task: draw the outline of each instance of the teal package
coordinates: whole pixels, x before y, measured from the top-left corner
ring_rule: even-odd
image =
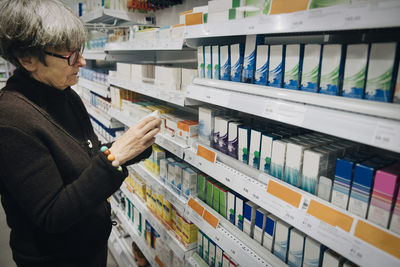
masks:
[[[265,85],[267,84],[268,77],[269,59],[269,46],[267,45],[257,45],[256,62],[256,67],[254,80],[254,84]]]
[[[226,46],[220,46],[219,48],[220,70],[220,79],[223,80],[229,81],[230,79],[231,58],[230,53],[230,46],[228,45],[224,45]]]
[[[318,92],[319,88],[319,84],[321,67],[320,68],[321,62],[322,46],[318,44],[311,44],[309,45],[304,45],[304,50],[303,55],[301,75],[301,90],[311,92]]]
[[[265,39],[261,36],[253,35],[246,35],[245,49],[243,63],[242,82],[247,83],[254,83],[255,69],[256,63],[257,49],[257,45],[262,44],[263,44],[264,40]]]
[[[270,86],[282,88],[284,75],[285,63],[285,46],[283,45],[270,45],[269,52],[270,50],[269,57],[269,63],[268,82],[268,86]]]
[[[284,80],[283,84],[285,88],[289,89],[298,90],[301,82],[301,73],[303,61],[304,45],[294,44],[292,45],[286,45],[285,54]]]
[[[231,65],[231,70],[230,75],[231,77],[231,81],[237,82],[241,82],[242,72],[243,67],[244,49],[244,44],[240,43],[241,44],[236,44],[230,45]]]

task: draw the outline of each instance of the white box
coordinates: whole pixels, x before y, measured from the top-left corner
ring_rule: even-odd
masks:
[[[282,87],[284,71],[283,67],[284,63],[284,56],[283,58],[284,46],[282,45],[270,45],[269,62],[268,87],[269,86],[277,87],[281,88]]]
[[[249,160],[249,165],[255,167],[253,168],[259,169],[260,163],[260,159],[261,139],[262,131],[252,129],[251,131],[250,140]]]
[[[198,70],[198,76],[201,78],[205,78],[205,63],[204,46],[201,46],[197,48],[197,52]]]
[[[242,163],[248,164],[249,162],[249,156],[250,136],[250,132],[251,132],[249,128],[242,126],[238,128],[238,160],[244,162]]]
[[[230,80],[230,46],[228,45],[224,45],[226,46],[220,46],[219,49],[220,58],[219,56],[220,62],[220,66],[219,64],[220,70],[220,79],[223,80]]]
[[[275,234],[274,247],[274,254],[284,262],[288,261],[287,260],[288,249],[289,239],[289,232],[292,227],[288,224],[287,223],[282,221],[278,221],[276,224]]]
[[[225,154],[228,154],[228,127],[230,122],[233,122],[238,120],[226,117],[221,117],[220,119],[215,122],[219,124],[219,125],[215,127],[219,129],[218,148],[218,150]]]
[[[308,235],[306,238],[304,252],[303,266],[320,266],[320,262],[322,261],[322,249],[321,244],[316,241],[310,237]]]
[[[284,81],[284,88],[293,89],[297,90],[298,88],[299,90],[299,80],[300,82],[299,76],[300,62],[301,64],[300,57],[300,45],[298,44],[294,44],[292,45],[286,45],[285,60]]]
[[[184,168],[182,172],[182,193],[185,197],[189,198],[191,196],[196,194],[197,192],[197,173],[193,170],[190,168]]]
[[[267,78],[268,62],[269,55],[268,50],[269,46],[267,45],[257,45],[256,66],[254,81],[254,84],[265,85],[267,84]]]
[[[287,144],[285,141],[281,140],[273,140],[272,152],[271,163],[271,175],[277,178],[282,180],[284,176],[284,169],[286,157],[286,152]]]
[[[259,170],[263,171],[265,173],[270,174],[271,172],[271,162],[272,152],[273,140],[278,138],[276,135],[272,134],[262,134],[261,141],[260,162]]]
[[[266,222],[267,215],[269,214],[267,211],[261,208],[258,208],[256,211],[255,224],[254,228],[254,232],[253,239],[257,241],[258,243],[262,244],[263,242],[264,233]]]
[[[182,90],[186,91],[187,87],[187,86],[191,84],[194,78],[196,78],[198,73],[197,69],[190,69],[182,68],[181,71],[182,71],[181,78],[182,79],[181,84],[181,90]]]
[[[305,150],[304,153],[304,158],[301,183],[301,188],[306,191],[310,193],[315,195],[320,176],[326,176],[327,165],[328,161],[327,154],[325,154],[311,150]]]
[[[211,240],[209,240],[209,259],[208,263],[210,266],[214,266],[215,264],[216,256],[215,252],[216,254],[216,247],[215,243]]]
[[[232,192],[228,191],[228,200],[227,213],[227,217],[229,221],[233,224],[235,224],[235,218],[236,210],[235,212],[236,206],[235,196]]]
[[[268,251],[272,251],[274,241],[276,224],[278,220],[279,219],[275,216],[271,214],[267,216],[266,221],[264,233],[263,243],[262,244]]]
[[[290,266],[297,267],[301,267],[303,262],[304,245],[305,239],[305,234],[304,234],[298,230],[293,228],[290,232],[289,252],[288,253],[288,265]]]
[[[242,125],[241,124],[240,122],[230,121],[228,127],[228,139],[227,154],[236,159],[238,158],[238,126]]]
[[[125,63],[123,63],[117,62],[117,77],[123,79],[127,80],[131,80],[131,64]]]
[[[197,250],[198,254],[201,258],[205,257],[203,255],[203,234],[201,230],[199,230],[198,233],[197,246]]]
[[[212,77],[212,47],[210,46],[205,46],[204,49],[204,58],[205,74],[205,78],[211,79]]]
[[[333,182],[331,178],[328,178],[324,176],[320,176],[319,179],[317,194],[317,196],[329,202],[331,201],[332,185]]]
[[[208,236],[206,236],[203,232],[203,258],[205,262],[208,262],[209,260],[209,240]]]
[[[219,46],[217,45],[213,46],[212,47],[212,69],[213,75],[212,73],[212,78],[218,80],[220,79],[220,55]]]
[[[175,165],[175,174],[174,181],[173,183],[176,188],[180,190],[182,189],[182,185],[183,169],[184,169],[191,166],[184,162],[180,162]]]
[[[356,98],[363,98],[366,75],[367,64],[368,60],[368,44],[357,44],[355,45],[348,45],[347,48],[345,64],[344,69],[344,74],[343,83],[342,96]]]
[[[218,246],[216,246],[215,266],[217,267],[222,266],[223,257],[223,253],[222,249]]]
[[[346,259],[333,251],[329,249],[327,251],[326,249],[323,255],[322,267],[342,267],[344,260]]]
[[[211,146],[211,142],[213,137],[214,132],[215,118],[215,114],[216,116],[217,112],[215,109],[203,107],[199,107],[199,141],[204,144]]]
[[[342,45],[337,45],[333,44],[331,45],[324,45],[322,54],[320,76],[320,93],[326,94],[337,95],[339,94],[339,79],[340,69],[342,54]]]
[[[312,92],[318,92],[318,88],[320,69],[321,47],[321,45],[313,44],[308,44],[304,46],[304,52],[302,69],[301,86],[301,90]]]
[[[247,201],[244,205],[243,216],[244,220],[243,231],[251,237],[253,237],[254,226],[255,224],[255,219],[256,211],[258,207],[256,204],[250,201]]]
[[[286,157],[285,167],[284,174],[284,181],[294,186],[299,187],[301,183],[301,178],[303,163],[303,154],[305,149],[309,147],[309,145],[303,145],[291,142],[287,144]]]
[[[365,99],[373,100],[377,101],[390,102],[392,80],[393,74],[393,70],[395,62],[395,56],[396,52],[397,44],[393,42],[394,43],[375,43],[371,44],[370,49],[369,61],[366,87],[365,92]],[[390,78],[386,76],[390,74]]]
[[[256,59],[255,54],[256,56],[256,53],[257,35],[247,35],[246,37],[245,48],[243,64],[242,78],[242,82],[249,83],[253,83],[254,77]]]
[[[156,66],[155,69],[155,84],[163,88],[163,89],[174,90],[180,90],[181,86],[181,78],[182,72],[181,68],[165,67],[160,66]]]
[[[230,59],[231,64],[230,71],[230,80],[233,81],[237,82],[241,82],[241,77],[243,65],[244,49],[244,45],[242,44],[232,44],[234,45],[230,45],[230,53],[231,61]]]
[[[238,196],[236,196],[236,204],[235,208],[236,211],[235,224],[239,229],[243,231],[243,213],[244,203],[244,199]]]

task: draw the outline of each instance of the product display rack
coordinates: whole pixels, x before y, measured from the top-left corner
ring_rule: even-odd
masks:
[[[107,84],[103,84],[96,82],[80,77],[78,83],[78,85],[83,87],[103,97],[108,98],[110,97],[109,85]]]
[[[83,56],[85,59],[92,60],[105,60],[106,58],[106,54],[104,50],[99,50],[101,51],[95,50],[86,50],[83,52]]]
[[[86,23],[95,23],[112,24],[116,21],[119,22],[128,21],[134,23],[138,25],[153,25],[153,16],[137,12],[131,12],[109,9],[101,7],[82,15],[80,18]]]
[[[110,235],[110,237],[108,241],[108,247],[118,264],[118,266],[137,267],[137,263],[133,260],[133,255],[130,248],[132,239],[130,238],[125,238],[121,236],[119,236],[119,234],[117,230],[113,229]]]
[[[102,110],[97,108],[90,104],[86,102],[84,102],[85,104],[85,106],[90,116],[94,117],[97,120],[107,128],[120,128],[124,126],[118,121],[112,118],[109,114]]]
[[[210,266],[196,253],[194,253],[189,259],[187,262],[187,265],[191,267],[205,267]]]

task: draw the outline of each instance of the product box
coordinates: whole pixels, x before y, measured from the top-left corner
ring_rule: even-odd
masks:
[[[304,150],[310,147],[310,145],[304,144],[304,145],[292,142],[288,142],[287,146],[286,155],[286,160],[284,174],[284,181],[296,187],[300,187],[301,183],[302,172],[303,166],[303,158]]]
[[[185,140],[187,140],[198,137],[198,121],[192,120],[182,120],[177,122],[177,136],[184,139]]]
[[[156,205],[157,203],[156,209],[158,217],[159,215],[162,219],[163,215],[163,200],[164,202],[163,195],[161,194],[157,194]]]
[[[270,45],[269,50],[269,64],[268,81],[267,85],[270,86],[282,88],[284,75],[285,59],[285,46],[283,45]]]
[[[192,69],[182,68],[181,71],[182,71],[181,78],[182,76],[181,86],[181,90],[185,91],[187,90],[187,86],[191,84],[194,78],[198,77],[198,73],[197,69]]]
[[[218,125],[217,124],[215,128],[219,130],[218,145],[217,149],[223,153],[226,154],[228,154],[228,134],[229,124],[232,122],[238,121],[236,119],[232,119],[227,117],[220,117],[219,120],[215,120]]]
[[[242,196],[238,195],[236,195],[236,203],[235,208],[236,214],[235,225],[242,231],[243,231],[244,215],[244,204],[245,200]]]
[[[230,260],[228,255],[224,252],[223,254],[222,267],[230,267]]]
[[[230,191],[228,192],[227,193],[227,211],[228,215],[227,219],[233,224],[235,224],[235,210],[236,202],[235,198],[236,198],[234,193]]]
[[[329,249],[328,249],[324,251],[322,265],[321,267],[342,267],[345,260],[346,259],[333,251]]]
[[[260,0],[245,0],[246,11],[245,12],[245,17],[249,17],[258,16],[264,14],[264,15],[268,15],[270,11],[270,7],[271,5],[270,1]]]
[[[172,216],[171,212],[172,206],[170,202],[168,200],[164,199],[163,202],[163,207],[162,216],[165,222],[167,222],[170,226],[172,222],[171,221]]]
[[[117,71],[117,77],[126,80],[130,80],[131,78],[131,64],[123,63],[118,62],[116,65]]]
[[[391,97],[394,77],[395,59],[396,55],[397,43],[375,43],[370,45],[370,50],[368,70],[366,87],[365,92],[365,99],[385,102],[389,102]]]
[[[226,46],[221,46],[219,47],[220,63],[220,80],[224,80],[229,81],[230,79],[230,71],[231,63],[230,46],[228,45],[224,45]]]
[[[326,176],[327,167],[328,161],[328,156],[326,153],[322,153],[312,150],[305,150],[304,153],[303,166],[301,182],[300,188],[312,194],[316,195],[316,191],[320,176]]]
[[[284,88],[298,90],[300,85],[301,77],[302,63],[303,65],[302,56],[304,51],[302,46],[298,44],[294,44],[290,45],[286,45],[285,61],[284,68]]]
[[[183,218],[182,232],[183,240],[186,244],[190,244],[193,243],[197,241],[197,235],[198,227],[194,224],[190,222],[189,222]]]
[[[225,186],[221,184],[219,187],[219,214],[225,218],[227,218],[228,210],[227,212],[228,204],[228,193],[229,189]]]
[[[212,79],[212,47],[210,46],[205,46],[204,49],[204,55],[205,73],[205,78]]]
[[[265,210],[261,208],[259,208],[256,210],[255,221],[254,232],[253,239],[257,241],[258,243],[262,244],[264,235],[266,220],[267,216],[269,213]]]
[[[193,170],[190,168],[184,168],[182,172],[182,195],[186,198],[188,199],[190,196],[194,196],[197,192],[197,173]]]
[[[304,47],[304,52],[302,69],[301,82],[301,90],[311,92],[318,92],[319,86],[320,70],[322,46],[317,44],[305,44]]]
[[[232,44],[234,45],[230,45],[230,52],[231,58],[230,63],[231,61],[230,76],[230,80],[236,82],[241,82],[243,64],[244,52],[244,44]]]
[[[247,35],[246,37],[245,48],[243,64],[242,81],[242,82],[247,83],[252,83],[254,82],[254,78],[256,63],[256,57],[257,51],[256,49],[258,44],[261,44],[262,40],[261,36],[257,37],[257,35]]]
[[[249,165],[255,167],[253,168],[259,169],[260,161],[261,138],[262,133],[260,130],[251,129],[250,143],[249,160]]]
[[[155,69],[155,84],[161,87],[163,87],[163,89],[176,90],[180,90],[181,86],[181,80],[182,80],[181,76],[182,72],[181,68],[166,67],[160,66],[156,66]]]
[[[213,266],[215,266],[216,256],[216,245],[210,238],[209,245],[209,259],[208,263],[210,267]]]
[[[343,68],[342,49],[342,45],[331,44],[329,45],[324,45],[322,49],[321,65],[320,76],[320,88],[319,92],[325,94],[335,95],[339,95],[340,89],[340,83],[341,72]]]
[[[220,116],[215,116],[214,119],[214,129],[212,143],[212,147],[218,150],[219,150],[219,146],[220,132],[221,131],[220,127],[222,127],[224,123],[224,118]]]
[[[265,229],[264,232],[264,236],[262,245],[269,251],[273,252],[273,248],[275,233],[276,224],[278,220],[278,218],[271,214],[266,217]]]
[[[289,252],[288,253],[288,265],[292,267],[302,267],[303,261],[304,248],[305,240],[305,234],[294,228],[292,228],[290,232]]]
[[[288,224],[287,223],[282,221],[278,221],[276,224],[275,234],[274,245],[274,249],[273,253],[284,262],[288,261],[287,260],[288,251],[289,237],[289,233],[292,227]]]
[[[344,70],[343,87],[342,92],[342,96],[356,98],[363,98],[366,79],[368,59],[368,44],[358,44],[356,45],[348,45],[346,55]]]
[[[243,0],[212,0],[208,1],[208,11],[211,12],[217,12],[232,8],[236,8],[244,5],[245,1]]]
[[[205,56],[204,52],[205,52],[204,46],[200,46],[197,48],[197,52],[198,68],[198,76],[201,78],[205,78]]]
[[[250,141],[250,137],[251,129],[247,127],[243,126],[239,126],[238,129],[238,160],[244,162],[242,163],[248,164],[249,162],[249,155]]]
[[[400,189],[397,194],[397,197],[395,202],[393,211],[389,228],[392,232],[394,232],[398,234],[400,234]]]
[[[258,207],[256,204],[250,201],[248,201],[244,203],[244,212],[243,210],[244,216],[243,215],[244,219],[243,231],[251,237],[253,237],[254,226],[255,224],[255,219],[256,211]]]
[[[320,176],[319,179],[317,194],[318,197],[325,200],[329,202],[331,201],[331,195],[333,180],[330,178],[324,176]]]
[[[324,246],[319,243],[313,239],[311,237],[307,236],[305,242],[304,254],[303,265],[306,266],[320,266],[321,263],[324,250]]]
[[[211,180],[207,180],[206,187],[206,202],[208,206],[213,207],[213,202],[214,188],[214,184]]]
[[[284,168],[285,164],[286,156],[287,143],[285,141],[281,140],[273,140],[272,152],[271,163],[271,175],[277,178],[282,180],[284,176]]]
[[[209,242],[210,240],[208,236],[203,233],[203,257],[204,261],[208,263],[209,261]]]
[[[394,90],[393,102],[396,103],[400,103],[400,67],[398,67],[397,77]]]
[[[271,164],[272,150],[273,140],[281,138],[277,135],[273,134],[265,134],[263,133],[261,137],[261,144],[260,159],[260,163],[259,170],[263,171],[265,173],[270,174],[271,172]]]
[[[199,119],[198,130],[199,140],[200,142],[209,146],[211,145],[211,141],[213,137],[215,121],[215,117],[217,113],[217,110],[212,108],[204,107],[199,107]]]
[[[236,159],[238,159],[238,127],[243,124],[239,123],[241,122],[230,121],[228,125],[228,139],[227,154]]]
[[[267,45],[257,45],[256,62],[256,67],[255,71],[254,84],[265,85],[267,85],[267,81],[268,77],[267,78],[269,63],[269,46]]]
[[[213,186],[213,196],[212,207],[215,211],[219,212],[220,202],[220,191],[219,182],[215,182]]]
[[[161,182],[162,180],[165,184],[166,179],[167,181],[168,169],[168,163],[170,162],[170,158],[165,158],[160,160],[160,176]]]
[[[197,177],[198,185],[197,184],[198,192],[198,196],[200,200],[205,201],[206,197],[206,191],[207,179],[205,174],[201,173],[199,173]]]
[[[216,251],[215,255],[216,253],[215,260],[215,267],[221,267],[222,265],[223,257],[223,253],[222,249],[218,246],[216,244]]]
[[[197,243],[197,251],[198,255],[202,258],[204,258],[203,249],[203,233],[199,228],[198,232]]]
[[[398,190],[400,170],[400,162],[395,163],[390,166],[376,172],[375,180],[368,214],[368,220],[373,222],[383,227],[387,228],[388,226],[391,213]]]
[[[179,163],[176,163],[175,168],[175,174],[174,179],[172,183],[177,190],[178,188],[178,193],[180,193],[182,189],[182,183],[183,169],[184,169],[190,166],[187,163],[183,162]]]
[[[213,79],[220,80],[220,50],[218,45],[214,45],[216,46],[212,46],[212,73],[213,71],[212,77]]]

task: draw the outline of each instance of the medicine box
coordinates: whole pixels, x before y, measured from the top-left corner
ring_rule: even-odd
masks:
[[[198,128],[199,140],[200,142],[209,146],[211,145],[211,141],[213,136],[215,123],[215,117],[218,113],[216,109],[205,107],[199,107],[199,121]]]
[[[243,64],[242,81],[242,82],[247,83],[252,83],[254,82],[254,78],[256,63],[256,57],[257,51],[256,49],[258,44],[261,44],[262,40],[261,36],[257,37],[257,35],[247,35],[246,37],[245,48]]]
[[[304,150],[310,147],[310,145],[297,143],[297,142],[292,141],[287,143],[286,158],[284,174],[284,181],[296,187],[300,187],[301,183],[301,178],[303,166],[303,158]]]
[[[184,197],[188,199],[191,196],[195,195],[197,191],[197,174],[193,169],[189,168],[185,168],[182,172],[182,193]]]
[[[304,52],[302,69],[301,80],[301,90],[305,91],[314,92],[318,92],[319,86],[320,70],[321,70],[320,66],[321,62],[321,51],[322,53],[321,45],[315,44],[305,44],[304,47]]]
[[[209,261],[209,242],[210,240],[208,236],[203,233],[203,257],[204,261],[208,263]]]
[[[228,193],[227,191],[227,200],[228,198],[227,205],[227,209],[228,217],[227,219],[233,224],[235,224],[236,204],[235,195],[233,192],[229,191]]]
[[[254,84],[263,85],[267,85],[269,61],[269,46],[267,45],[257,45],[256,62],[255,74],[254,79]]]
[[[221,184],[219,187],[219,214],[225,218],[227,218],[228,210],[227,212],[228,205],[227,200],[228,202],[228,193],[229,189],[225,186]]]
[[[284,169],[286,157],[286,152],[287,144],[285,141],[281,140],[275,140],[274,139],[272,148],[271,167],[271,175],[277,178],[282,180],[284,176]]]
[[[244,216],[243,215],[244,219],[243,231],[248,235],[253,238],[253,234],[255,222],[256,209],[259,207],[256,204],[250,201],[248,201],[244,203],[244,212],[243,210]]]
[[[241,82],[243,64],[244,52],[244,44],[232,44],[234,45],[230,45],[231,62],[230,75],[230,80],[236,82]]]
[[[205,78],[205,65],[204,46],[200,46],[197,48],[197,52],[198,70],[198,76],[201,78]]]
[[[213,196],[212,207],[215,211],[219,212],[220,202],[220,193],[219,182],[215,182],[213,185]]]
[[[245,200],[242,196],[238,195],[236,195],[236,215],[235,224],[239,229],[243,231],[244,215],[244,204]]]
[[[275,139],[279,139],[279,136],[274,134],[267,134],[263,133],[261,139],[260,163],[259,169],[265,173],[270,174],[271,172],[271,166],[272,148],[273,142]]]
[[[305,234],[294,228],[292,228],[290,232],[289,252],[288,253],[288,265],[292,267],[302,267],[303,261],[304,250],[305,240]]]
[[[224,45],[226,46],[221,46],[219,47],[220,61],[220,79],[223,80],[229,81],[230,79],[230,69],[231,65],[230,46],[228,45]]]
[[[302,189],[312,194],[316,195],[318,191],[316,191],[320,176],[326,176],[327,167],[328,161],[327,154],[319,152],[312,150],[306,150],[304,152],[303,171],[302,169],[301,189]]]
[[[230,121],[228,125],[228,139],[227,154],[236,159],[238,159],[238,127],[243,124],[239,123],[241,122]]]
[[[278,218],[271,214],[266,217],[266,222],[265,226],[263,242],[262,245],[269,251],[273,252],[273,248],[275,233],[276,224],[278,220]]]
[[[278,87],[281,88],[283,84],[284,68],[285,60],[285,46],[281,45],[270,45],[269,52],[270,50],[269,57],[269,63],[268,82],[268,86]]]
[[[252,129],[251,131],[250,140],[249,163],[249,165],[255,167],[253,168],[259,169],[260,161],[260,154],[261,142],[261,138],[262,132],[259,130]]]
[[[212,46],[212,69],[213,75],[212,73],[212,78],[218,80],[220,79],[220,50],[218,45],[214,45],[216,46]]]
[[[206,187],[206,202],[208,206],[213,207],[213,200],[214,188],[214,184],[211,180],[207,180]]]
[[[331,201],[331,196],[332,186],[333,180],[330,178],[324,176],[320,176],[319,179],[317,194],[318,197],[325,200],[329,202]]]
[[[219,267],[222,266],[223,257],[223,253],[222,249],[218,246],[216,244],[215,263],[215,267]]]
[[[253,239],[257,241],[260,244],[262,244],[264,235],[266,220],[267,216],[269,213],[265,210],[261,208],[259,208],[256,210],[255,221],[254,232]]]
[[[203,233],[199,228],[198,232],[197,245],[197,249],[198,255],[202,258],[204,258],[203,249]]]
[[[242,163],[248,164],[249,162],[249,155],[250,141],[250,137],[251,129],[245,126],[239,126],[238,129],[238,160],[244,162]]]
[[[323,258],[322,267],[342,267],[345,260],[346,259],[333,251],[329,249],[328,249],[324,251]]]
[[[215,266],[216,256],[216,245],[211,239],[209,242],[209,263],[208,261],[209,266]]]
[[[303,48],[300,44],[294,44],[292,45],[286,45],[285,61],[284,68],[284,88],[297,90],[299,87],[301,79],[302,60]]]
[[[340,89],[340,80],[343,63],[342,54],[342,45],[332,44],[323,46],[321,62],[320,79],[320,88],[319,92],[325,94],[335,95],[339,95]]]
[[[214,119],[214,129],[212,143],[212,147],[218,150],[219,150],[219,146],[220,134],[221,130],[220,127],[222,127],[224,122],[224,118],[219,116],[215,116]]]
[[[206,197],[206,193],[207,179],[205,174],[201,173],[199,173],[197,177],[198,185],[197,184],[198,192],[198,196],[200,200],[205,201]]]
[[[392,232],[394,232],[398,234],[400,234],[400,189],[397,193],[397,197],[395,202],[391,220],[389,228]]]
[[[274,249],[273,253],[284,262],[288,261],[287,260],[288,250],[289,238],[289,234],[290,230],[292,227],[288,224],[287,223],[282,221],[278,221],[276,224],[275,235],[274,245]]]
[[[225,154],[228,154],[228,135],[229,123],[232,122],[233,122],[238,120],[227,117],[219,117],[221,118],[215,122],[220,125],[216,126],[216,127],[219,131],[218,146],[218,150]]]
[[[212,77],[212,47],[210,46],[205,46],[204,49],[204,54],[205,72],[205,78],[211,79]]]
[[[304,266],[319,266],[322,262],[322,258],[325,247],[313,239],[311,237],[307,236],[305,242],[303,265]]]

